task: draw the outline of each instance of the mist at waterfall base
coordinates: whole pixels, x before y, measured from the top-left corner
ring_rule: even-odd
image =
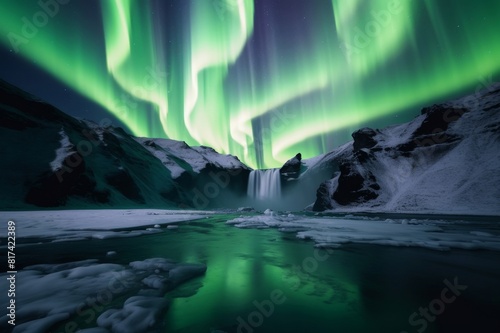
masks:
[[[254,170],[250,172],[247,188],[247,198],[233,202],[226,200],[226,204],[251,207],[261,211],[268,209],[279,211],[300,211],[312,204],[316,194],[318,184],[328,177],[329,173],[319,173],[308,178],[304,182],[297,179],[287,179],[280,174],[280,169],[272,169]]]
[[[254,170],[250,172],[248,184],[247,195],[253,207],[261,210],[269,208],[275,209],[278,207],[283,207],[281,195],[281,177],[279,169],[270,169],[266,170]]]
[[[3,1],[0,13],[0,77],[46,100],[74,116],[99,121],[107,117],[137,136],[167,138],[185,141],[190,145],[208,145],[219,152],[232,154],[254,169],[279,167],[298,152],[309,158],[327,152],[351,139],[350,134],[362,126],[379,127],[411,120],[422,106],[454,98],[497,79],[500,72],[498,33],[500,29],[500,3],[496,0],[463,1],[357,0],[221,0],[79,1],[43,0],[39,1]]]

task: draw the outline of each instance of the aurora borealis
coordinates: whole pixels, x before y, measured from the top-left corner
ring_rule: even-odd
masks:
[[[305,159],[321,154],[349,140],[351,132],[361,126],[380,126],[402,122],[414,117],[421,107],[469,92],[500,77],[500,4],[497,0],[459,1],[437,0],[135,0],[32,0],[20,1],[8,0],[0,5],[0,38],[2,62],[0,77],[36,94],[35,87],[55,80],[95,104],[102,114],[92,114],[95,121],[111,115],[137,136],[164,137],[212,147],[221,153],[231,153],[253,168],[277,167],[300,151]],[[49,102],[74,115],[85,117],[85,110],[68,110],[64,108],[64,96],[56,92],[40,94]],[[19,73],[27,70],[25,62],[39,70],[32,75]]]

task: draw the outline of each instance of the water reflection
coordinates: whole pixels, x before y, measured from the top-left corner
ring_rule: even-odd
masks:
[[[410,315],[440,295],[444,279],[452,279],[456,276],[470,287],[457,302],[449,305],[444,313],[426,328],[427,332],[481,331],[477,327],[500,328],[500,321],[495,314],[500,310],[500,291],[497,287],[500,282],[499,253],[490,251],[459,251],[441,252],[415,248],[363,245],[346,245],[331,251],[315,249],[313,243],[296,239],[294,233],[283,233],[276,230],[238,229],[224,223],[235,216],[221,215],[208,218],[192,223],[181,223],[179,228],[141,237],[83,241],[67,243],[49,243],[18,248],[19,267],[39,263],[59,263],[92,258],[125,265],[132,261],[158,257],[170,258],[180,262],[205,263],[208,267],[206,275],[191,281],[165,296],[174,300],[164,317],[165,325],[162,332],[264,332],[416,332],[418,328],[408,323]],[[117,256],[106,257],[107,251],[117,251]]]

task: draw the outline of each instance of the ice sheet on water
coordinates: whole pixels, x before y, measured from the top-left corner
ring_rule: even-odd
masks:
[[[157,289],[161,289],[165,288],[165,284],[167,280],[167,278],[163,276],[159,275],[150,275],[142,280],[142,283],[146,286],[150,288]]]
[[[79,330],[75,333],[110,333],[110,331],[104,328],[97,327],[95,328],[91,328],[80,330]]]
[[[281,221],[271,216],[263,215],[265,216],[259,215],[260,216],[247,217],[243,217],[232,219],[227,221],[226,224],[231,224],[239,228],[268,228],[273,226],[278,227]]]
[[[450,228],[454,223],[440,220],[418,219],[388,219],[382,220],[375,217],[359,217],[352,215],[347,215],[343,218],[321,217],[305,217],[264,213],[260,215],[242,216],[225,222],[240,228],[265,228],[274,227],[285,232],[296,232],[298,238],[314,240],[319,247],[337,247],[349,243],[358,243],[410,247],[422,247],[435,250],[447,250],[451,248],[470,249],[481,249],[500,250],[500,236],[494,232],[467,231],[459,228]]]
[[[70,279],[80,279],[88,277],[98,276],[102,274],[108,274],[109,271],[117,271],[121,270],[121,266],[116,264],[96,264],[89,266],[83,266],[74,268],[70,271],[68,273],[66,277]]]
[[[99,316],[96,323],[101,327],[107,328],[114,333],[127,333],[146,332],[154,326],[156,325],[159,316],[167,307],[169,302],[165,299],[161,297],[134,296],[127,299],[124,304],[122,309],[112,309],[108,310]]]
[[[490,233],[486,232],[476,231],[472,231],[469,233],[476,236],[493,237],[494,237],[494,235]]]
[[[137,270],[152,270],[154,271],[159,270],[167,272],[174,267],[175,267],[175,263],[174,262],[167,259],[161,258],[151,258],[141,261],[135,261],[130,263],[129,266]]]
[[[203,274],[206,270],[206,266],[201,264],[182,264],[163,258],[152,258],[133,262],[128,265],[101,263],[96,260],[88,260],[59,264],[43,264],[26,267],[18,272],[16,278],[16,304],[23,304],[17,310],[15,333],[45,331],[56,325],[67,320],[79,318],[91,323],[93,319],[99,317],[97,323],[111,332],[144,332],[146,328],[155,325],[159,313],[165,310],[168,304],[163,297],[167,291],[173,289],[183,282]],[[119,309],[115,308],[99,315],[95,309],[116,302],[122,295],[131,295]],[[0,331],[7,327],[8,316],[0,318]],[[0,307],[7,307],[8,298],[1,298]],[[8,274],[0,274],[0,279],[5,280]]]
[[[55,324],[61,321],[65,320],[69,317],[69,313],[60,313],[53,315],[49,315],[46,317],[40,319],[36,319],[28,323],[21,324],[16,326],[13,331],[15,333],[23,333],[42,332],[46,332],[51,327]]]
[[[32,211],[0,212],[2,220],[12,220],[16,222],[17,237],[22,238],[45,238],[54,241],[72,241],[92,238],[97,239],[105,239],[119,237],[134,237],[151,233],[162,232],[161,225],[181,222],[198,219],[214,213],[209,211],[183,211],[144,209],[135,209],[133,210],[77,210],[55,211]],[[144,226],[144,230],[118,230],[121,229],[134,228]],[[5,233],[7,229],[2,229],[0,234]]]
[[[202,265],[190,264],[180,264],[175,267],[169,271],[169,275],[168,277],[170,282],[176,285],[180,284],[196,276],[204,274],[206,270],[206,266]]]

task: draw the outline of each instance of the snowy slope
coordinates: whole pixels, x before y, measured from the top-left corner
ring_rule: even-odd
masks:
[[[249,169],[247,166],[240,162],[238,158],[232,155],[223,155],[218,153],[210,147],[199,146],[191,147],[184,142],[175,140],[165,139],[136,138],[136,140],[152,153],[155,157],[159,159],[166,168],[170,171],[173,178],[178,178],[185,171],[199,173],[209,165],[222,169],[234,170],[235,169]]]
[[[322,184],[318,191],[314,209],[319,210],[466,214],[493,215],[500,215],[500,84],[495,84],[487,89],[457,100],[423,109],[422,114],[409,123],[390,127],[380,130],[363,129],[354,133],[354,141],[343,146],[324,156],[304,163],[312,170],[320,168],[338,169],[333,178]]]
[[[63,163],[70,155],[74,150],[72,149],[74,148],[64,130],[63,128],[59,133],[61,135],[61,139],[60,142],[61,146],[56,151],[56,156],[55,158],[50,164],[52,171],[55,172],[63,167]]]

